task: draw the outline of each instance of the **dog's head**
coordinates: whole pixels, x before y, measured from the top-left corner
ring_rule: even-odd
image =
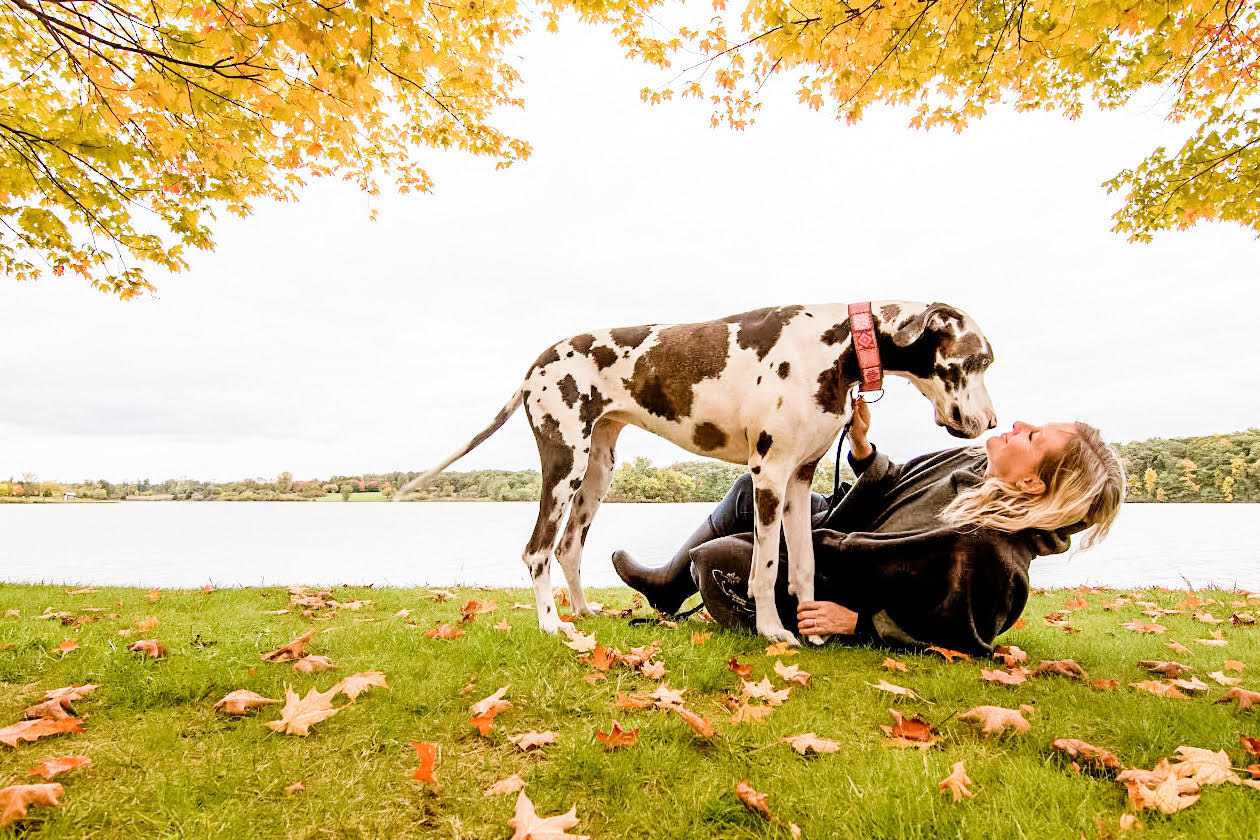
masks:
[[[958,438],[973,438],[996,426],[996,414],[984,384],[984,373],[993,360],[992,348],[975,321],[960,310],[942,303],[889,302],[872,306],[879,328],[881,359],[886,372],[907,377],[934,405],[936,423]]]

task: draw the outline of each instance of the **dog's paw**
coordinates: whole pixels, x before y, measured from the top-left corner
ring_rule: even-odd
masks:
[[[792,646],[799,646],[800,642],[794,634],[782,626],[770,627],[758,628],[758,632],[763,636],[773,642],[785,642]]]
[[[574,615],[581,617],[592,616],[596,615],[596,612],[588,606],[584,605],[582,607],[574,610]]]
[[[558,625],[557,629],[566,635],[572,635],[576,629],[573,623],[565,621],[560,621]]]
[[[810,643],[817,646],[824,644],[829,636],[823,635],[811,635],[806,637]]]

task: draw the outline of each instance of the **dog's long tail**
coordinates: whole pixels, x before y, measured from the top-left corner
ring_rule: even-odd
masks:
[[[523,385],[503,407],[491,424],[479,433],[470,441],[437,466],[410,480],[395,493],[393,501],[403,501],[413,491],[422,488],[453,463],[466,455],[495,433],[523,403]]]

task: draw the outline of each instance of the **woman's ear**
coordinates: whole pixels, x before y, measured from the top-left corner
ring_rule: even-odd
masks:
[[[1018,480],[1016,484],[1020,491],[1030,495],[1043,495],[1046,491],[1046,486],[1042,480],[1038,476],[1030,474]]]

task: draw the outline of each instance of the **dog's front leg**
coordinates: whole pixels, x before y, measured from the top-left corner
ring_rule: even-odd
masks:
[[[756,629],[762,635],[774,641],[782,641],[795,645],[799,643],[795,636],[784,627],[777,611],[775,597],[782,517],[788,477],[763,462],[753,478],[755,515],[754,548],[749,580],[749,594],[756,602]]]
[[[798,603],[814,600],[814,580],[815,568],[811,524],[810,483],[814,470],[811,464],[798,470],[789,483],[784,508],[784,531],[788,557],[789,592],[795,596]],[[826,640],[824,636],[812,635],[807,638],[814,644],[821,644]]]

